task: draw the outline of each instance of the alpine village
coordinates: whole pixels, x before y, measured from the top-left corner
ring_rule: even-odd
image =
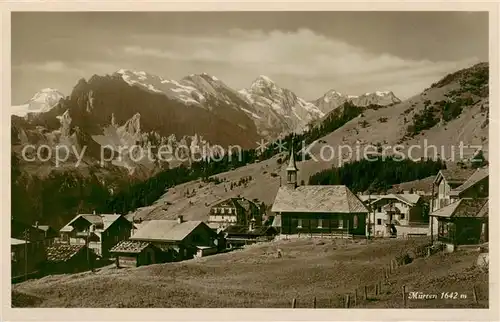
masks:
[[[121,70],[114,74],[80,80],[69,97],[62,96],[51,110],[36,115],[12,116],[12,185],[11,252],[12,306],[16,307],[258,307],[267,308],[488,307],[488,198],[489,184],[488,155],[488,63],[482,63],[447,75],[419,94],[401,102],[396,96],[387,101],[346,100],[325,110],[326,103],[334,100],[330,91],[316,101],[306,102],[262,75],[252,85],[253,95],[266,95],[283,106],[291,100],[282,96],[293,95],[296,106],[323,106],[323,112],[300,131],[265,128],[255,117],[255,125],[245,112],[233,112],[231,117],[256,133],[247,135],[204,111],[199,116],[188,114],[185,119],[209,117],[223,135],[213,129],[200,127],[200,133],[190,136],[178,127],[174,135],[157,131],[154,122],[169,122],[149,110],[165,106],[180,114],[178,104],[146,88],[148,73]],[[18,156],[21,145],[45,138],[55,131],[73,146],[101,147],[119,136],[122,143],[130,138],[144,146],[155,140],[174,144],[202,145],[208,142],[241,144],[242,158],[221,157],[221,161],[196,160],[188,151],[188,161],[168,164],[132,164],[130,160],[95,166],[95,154],[87,151],[83,169],[69,166],[54,170],[48,163],[27,164]],[[233,91],[208,74],[192,75],[190,85],[207,97],[209,85],[213,100],[227,100],[258,114],[244,91]],[[375,145],[369,157],[344,162],[318,160],[323,145]],[[385,145],[419,146],[424,140],[449,149],[432,159],[422,154],[403,160],[381,154]],[[425,301],[407,295],[418,290],[439,294],[439,300]],[[446,151],[463,141],[468,147],[459,160]],[[152,102],[138,110],[132,108],[136,100]],[[266,147],[254,145],[263,137],[270,138]],[[453,300],[444,290],[457,293],[460,300]],[[95,134],[95,127],[107,122],[100,134]],[[223,103],[213,103],[223,109]]]

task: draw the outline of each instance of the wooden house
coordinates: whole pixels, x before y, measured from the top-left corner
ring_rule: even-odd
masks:
[[[362,201],[344,185],[311,185],[297,186],[297,170],[294,154],[292,149],[287,170],[287,184],[279,188],[271,210],[276,214],[275,222],[280,222],[280,233],[288,235],[293,234],[323,234],[353,236],[366,234],[366,222],[369,211]]]
[[[149,242],[161,250],[161,254],[156,259],[157,262],[164,262],[175,261],[193,258],[203,248],[208,253],[207,247],[217,250],[220,239],[218,234],[206,224],[201,221],[184,221],[182,216],[178,216],[177,220],[153,220],[147,221],[130,237],[130,241]]]
[[[126,241],[121,241],[109,251],[114,254],[117,268],[126,267],[138,267],[140,266],[154,264],[160,261],[162,251],[151,242],[143,241],[128,240]]]
[[[38,223],[35,223],[34,227],[39,229],[43,231],[44,233],[44,243],[45,247],[47,247],[51,246],[55,243],[59,236],[58,231],[50,226],[48,225],[38,225]]]
[[[35,225],[28,224],[24,222],[11,218],[11,237],[14,238],[24,240],[26,239],[32,243],[38,243],[43,245],[45,240],[45,232],[41,229]]]
[[[42,243],[32,242],[23,239],[11,238],[11,277],[12,281],[18,281],[38,275],[40,273],[42,264],[46,260],[45,250]]]
[[[431,207],[432,211],[436,211],[449,205],[463,198],[487,198],[489,194],[489,170],[487,166],[477,169],[469,169],[441,170],[438,174],[434,182],[438,188],[437,198],[431,202]],[[429,224],[432,234],[437,234],[438,224],[436,216],[432,216]]]
[[[119,242],[129,238],[133,227],[133,224],[123,216],[118,214],[79,214],[60,230],[61,242],[71,245],[87,245],[99,256],[108,259],[110,255],[109,250]]]
[[[369,221],[370,229],[370,236],[377,237],[405,237],[411,235],[428,235],[429,212],[428,206],[421,195],[417,194],[404,193],[404,194],[366,195],[358,196],[371,209]]]
[[[437,241],[445,243],[449,251],[453,251],[457,246],[464,245],[479,244],[488,241],[488,198],[462,198],[432,213],[431,216],[437,219]]]
[[[433,185],[437,191],[437,195],[433,202],[433,206],[432,211],[442,208],[457,200],[457,198],[450,196],[450,192],[454,189],[464,184],[475,171],[474,169],[467,169],[458,168],[454,169],[448,169],[440,170],[436,176]]]
[[[213,227],[224,228],[230,225],[238,225],[247,226],[250,222],[250,220],[254,219],[257,225],[261,225],[262,221],[262,215],[258,206],[254,202],[242,197],[231,198],[218,202],[212,206],[211,206],[209,214],[208,223]]]
[[[44,273],[49,274],[54,274],[75,273],[90,270],[95,267],[95,263],[97,262],[97,257],[94,251],[85,245],[55,244],[47,248],[47,259],[43,266]]]

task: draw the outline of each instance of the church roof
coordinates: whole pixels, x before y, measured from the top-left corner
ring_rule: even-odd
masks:
[[[273,212],[327,213],[368,213],[368,210],[361,200],[344,185],[310,185],[306,186],[300,186],[294,189],[285,185],[279,189],[272,207]]]

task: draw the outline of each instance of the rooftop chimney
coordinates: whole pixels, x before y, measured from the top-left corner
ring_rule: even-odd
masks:
[[[177,217],[177,221],[179,224],[184,222],[183,217],[184,216],[180,215]]]

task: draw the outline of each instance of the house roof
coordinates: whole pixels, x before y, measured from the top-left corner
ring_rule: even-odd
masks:
[[[456,185],[457,184],[461,185],[462,184],[473,174],[475,170],[473,169],[469,169],[455,168],[453,169],[444,169],[440,170],[434,181],[434,183],[435,183],[439,182],[441,178],[444,178],[448,184],[452,184]]]
[[[116,245],[110,249],[110,252],[121,253],[140,253],[146,248],[151,245],[151,243],[146,241],[125,240],[120,242]]]
[[[414,193],[419,191],[423,193],[432,193],[433,183],[437,175],[433,175],[425,178],[406,182],[395,184],[389,189],[388,189],[387,193],[400,193],[404,191],[409,191],[413,190]]]
[[[46,248],[47,261],[52,262],[59,262],[66,261],[70,259],[80,251],[85,245],[75,245],[61,244],[57,244],[59,245],[54,245]]]
[[[272,207],[272,212],[306,212],[313,213],[317,212],[342,213],[367,213],[368,210],[361,200],[355,195],[344,185],[308,185],[295,188],[283,186],[279,189]]]
[[[235,198],[230,198],[222,200],[218,200],[213,204],[209,207],[216,207],[221,204],[224,203],[231,203],[235,207],[238,205],[246,211],[250,211],[252,206],[257,207],[257,206],[254,202],[247,199],[248,198],[240,197],[233,197]]]
[[[69,232],[73,230],[72,224],[78,219],[82,218],[90,223],[90,224],[95,225],[96,231],[106,231],[116,220],[123,215],[117,214],[101,214],[97,215],[93,214],[79,214],[73,218],[70,222],[60,229],[60,231],[65,232]]]
[[[478,218],[488,218],[489,216],[489,201],[487,200],[486,202],[480,210],[477,215]]]
[[[417,194],[388,194],[386,195],[379,195],[378,198],[371,202],[371,203],[375,203],[381,200],[386,199],[396,199],[406,204],[410,205],[414,205],[420,200],[421,196]]]
[[[196,228],[200,225],[207,225],[200,221],[187,221],[180,223],[176,220],[152,220],[147,222],[131,236],[130,240],[145,240],[168,241],[181,241],[185,238]]]
[[[459,200],[444,207],[439,209],[431,214],[431,216],[446,218],[483,218],[488,216],[488,210],[487,212],[488,202],[488,198],[468,199],[463,198]],[[486,209],[482,210],[485,206],[486,204]]]
[[[11,245],[21,245],[26,243],[26,241],[24,240],[13,238],[11,238]],[[28,242],[29,244],[29,241]]]
[[[450,196],[458,196],[463,192],[472,187],[476,184],[489,176],[489,169],[488,167],[484,167],[476,170],[463,184],[456,188],[451,191],[450,192]]]

